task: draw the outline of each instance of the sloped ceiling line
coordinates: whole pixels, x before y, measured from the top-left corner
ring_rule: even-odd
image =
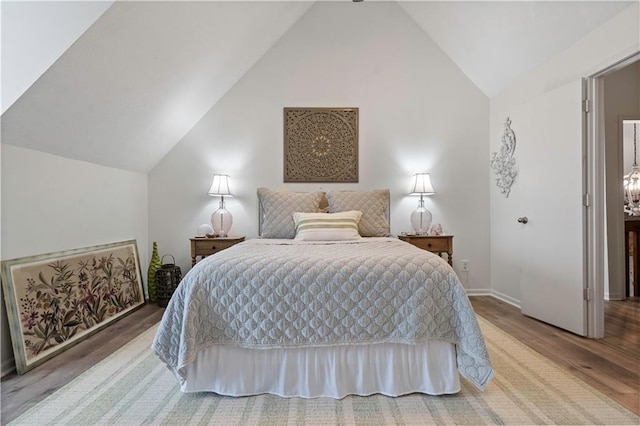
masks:
[[[146,173],[171,149],[226,92],[314,3],[308,2],[115,2],[80,39],[5,112],[2,118],[2,142],[116,168]]]
[[[3,114],[95,21],[112,5],[114,1],[68,2],[27,2],[1,1],[0,6],[0,14],[2,18],[2,95],[1,101]]]
[[[287,2],[105,2],[91,12],[78,12],[79,28],[88,27],[62,55],[20,96],[23,84],[8,84],[19,97],[2,115],[2,142],[116,168],[145,173],[149,172],[262,56],[309,10],[316,7],[331,8],[332,2],[291,1]],[[511,85],[633,2],[629,1],[512,2],[400,1],[399,5],[487,96],[493,96]],[[3,36],[7,20],[23,7],[44,15],[48,7],[67,8],[67,2],[2,2]],[[24,39],[2,37],[3,85],[6,73],[5,52],[18,51],[25,57]],[[374,7],[376,2],[362,2],[353,7]],[[100,17],[92,25],[90,16]]]

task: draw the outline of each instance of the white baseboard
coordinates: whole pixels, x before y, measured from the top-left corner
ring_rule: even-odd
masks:
[[[521,309],[521,305],[520,300],[511,297],[502,293],[492,290],[491,291],[491,295],[496,298],[519,309]]]
[[[4,360],[2,363],[0,367],[0,377],[4,377],[6,375],[15,371],[15,362],[13,358],[7,360]]]
[[[520,301],[511,297],[496,291],[489,289],[469,289],[465,291],[469,297],[478,296],[490,296],[502,301],[515,307],[519,309],[521,308]]]
[[[604,300],[611,301],[615,301],[626,300],[626,295],[621,295],[621,294],[605,292],[604,296]]]
[[[487,289],[466,289],[466,291],[467,295],[471,297],[476,296],[491,296],[491,290]]]

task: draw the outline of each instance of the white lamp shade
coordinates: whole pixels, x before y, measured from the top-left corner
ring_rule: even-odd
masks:
[[[214,196],[233,196],[230,192],[229,185],[229,176],[222,174],[214,174],[212,183],[207,195]]]
[[[413,188],[410,194],[415,195],[420,195],[420,199],[418,207],[411,215],[411,223],[417,235],[427,235],[427,234],[432,222],[432,215],[430,211],[424,207],[423,195],[431,195],[435,193],[434,189],[431,182],[429,173],[416,173],[414,176],[414,183]]]
[[[435,194],[435,191],[433,187],[431,182],[429,173],[416,173],[414,176],[414,185],[411,194],[422,195],[428,195]]]
[[[222,174],[214,174],[212,183],[207,195],[212,196],[220,196],[221,199],[218,210],[213,213],[211,217],[211,223],[215,235],[219,237],[227,237],[230,229],[233,222],[233,218],[231,214],[225,207],[224,196],[232,197],[229,187],[229,176]]]

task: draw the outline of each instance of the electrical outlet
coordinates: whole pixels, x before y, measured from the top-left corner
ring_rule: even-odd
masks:
[[[462,271],[464,272],[468,272],[469,270],[469,260],[463,260],[461,261],[462,267]]]

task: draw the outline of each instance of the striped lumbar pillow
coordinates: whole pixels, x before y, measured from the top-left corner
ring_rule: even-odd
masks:
[[[348,211],[337,213],[303,213],[297,212],[293,214],[296,232],[295,240],[315,241],[357,240],[361,238],[358,232],[358,223],[363,213],[359,211]]]

